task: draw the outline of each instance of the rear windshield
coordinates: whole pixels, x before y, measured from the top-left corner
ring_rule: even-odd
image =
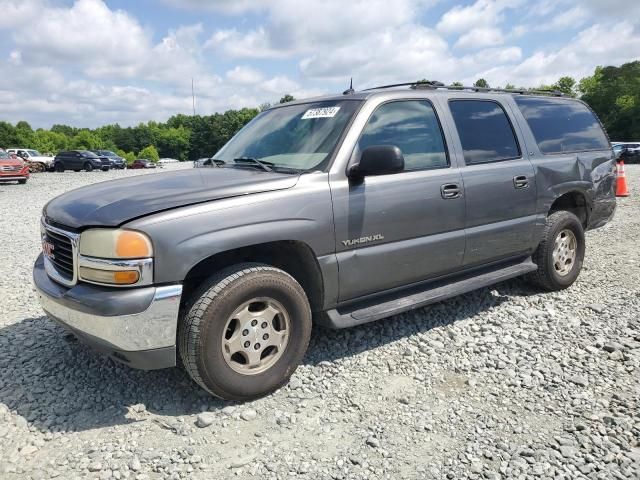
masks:
[[[552,98],[543,98],[520,96],[515,96],[515,100],[530,127],[542,154],[567,153],[594,150],[606,150],[611,149],[606,136],[598,120],[587,106],[577,101]]]

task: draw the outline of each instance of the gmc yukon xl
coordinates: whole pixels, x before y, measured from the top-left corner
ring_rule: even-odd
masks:
[[[602,226],[612,217],[615,209],[615,159],[602,125],[587,105],[577,100],[549,94],[444,86],[435,82],[379,88],[278,105],[258,115],[212,157],[212,167],[147,175],[96,184],[60,195],[44,207],[41,221],[42,251],[34,266],[34,282],[46,314],[102,352],[133,367],[152,370],[182,364],[194,380],[211,394],[227,399],[245,400],[265,395],[285,384],[305,355],[313,322],[336,329],[363,324],[521,275],[546,291],[568,288],[579,275],[585,253],[585,231]]]

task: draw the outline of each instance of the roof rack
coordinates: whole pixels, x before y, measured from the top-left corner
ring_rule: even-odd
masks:
[[[445,85],[444,83],[436,81],[419,81],[417,82],[412,82],[392,84],[373,87],[362,90],[363,91],[367,91],[399,87],[404,86],[408,86],[413,89],[441,89],[462,91],[464,90],[478,92],[498,92],[520,94],[525,95],[529,94],[538,95],[545,95],[559,97],[567,96],[564,93],[558,90],[550,89],[530,90],[518,89],[511,89],[484,87],[452,85]]]

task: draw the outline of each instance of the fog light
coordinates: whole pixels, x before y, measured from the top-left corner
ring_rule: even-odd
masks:
[[[101,270],[85,267],[80,267],[80,277],[84,280],[105,284],[124,285],[128,285],[135,284],[139,279],[139,272],[135,270],[113,271],[105,270]]]

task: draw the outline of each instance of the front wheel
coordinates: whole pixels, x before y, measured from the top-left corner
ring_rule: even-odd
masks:
[[[27,183],[27,179],[20,179],[19,181],[18,179],[18,184],[25,184]]]
[[[84,165],[84,169],[86,172],[90,172],[93,171],[94,167],[93,166],[90,162],[86,162]]]
[[[54,171],[60,173],[65,171],[65,169],[64,165],[60,162],[54,164]]]
[[[580,221],[573,213],[566,211],[557,211],[547,217],[542,240],[532,258],[538,266],[538,270],[530,274],[528,278],[532,283],[549,291],[558,291],[569,287],[575,282],[581,270],[585,253],[585,240],[583,227]]]
[[[305,292],[296,280],[282,270],[262,264],[243,264],[228,268],[210,278],[194,295],[186,307],[178,328],[178,342],[182,362],[191,377],[201,386],[214,395],[227,400],[250,400],[269,394],[284,385],[300,363],[307,349],[311,331],[311,311]]]

